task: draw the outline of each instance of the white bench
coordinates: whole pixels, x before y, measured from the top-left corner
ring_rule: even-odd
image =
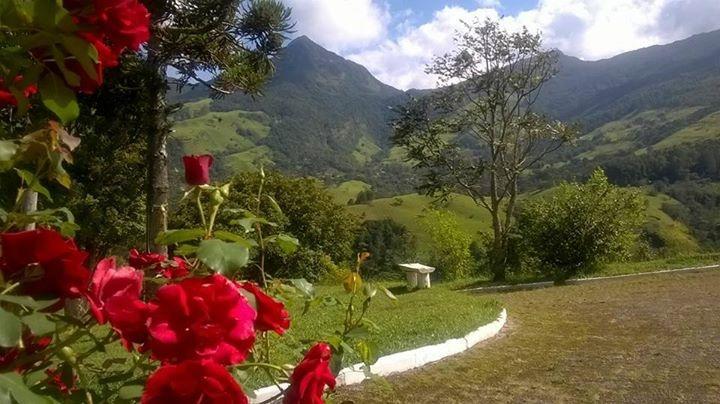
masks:
[[[398,264],[402,268],[406,275],[407,285],[408,289],[423,288],[431,288],[430,277],[430,273],[434,272],[435,268],[417,263],[409,263],[407,264]]]

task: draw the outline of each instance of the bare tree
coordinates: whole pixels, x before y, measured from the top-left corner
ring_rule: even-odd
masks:
[[[425,72],[438,76],[442,88],[420,99],[414,99],[397,110],[398,115],[394,123],[394,143],[406,149],[408,158],[424,173],[424,183],[418,188],[427,194],[446,197],[452,192],[460,192],[470,197],[478,205],[488,210],[492,218],[493,239],[489,249],[489,257],[495,281],[504,279],[508,256],[508,244],[512,231],[518,192],[518,180],[528,169],[575,136],[575,129],[561,122],[551,120],[534,112],[533,107],[543,87],[556,72],[557,52],[543,49],[540,34],[530,34],[526,28],[517,33],[510,33],[502,29],[497,22],[486,20],[467,24],[467,32],[456,36],[456,50],[436,58]]]

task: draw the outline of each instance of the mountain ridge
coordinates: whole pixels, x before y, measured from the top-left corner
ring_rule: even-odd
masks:
[[[180,135],[174,149],[187,151],[189,138],[194,150],[202,148],[203,138],[227,123],[219,124],[224,118],[236,121],[264,113],[262,121],[248,121],[249,129],[240,124],[232,125],[238,138],[228,142],[227,155],[243,164],[224,163],[224,174],[259,163],[273,163],[282,170],[305,175],[313,175],[333,181],[360,179],[375,184],[384,181],[396,182],[398,176],[413,177],[389,141],[391,133],[388,123],[392,117],[390,108],[405,101],[408,96],[420,96],[433,89],[403,91],[381,82],[365,67],[325,49],[304,35],[293,40],[276,59],[277,72],[264,89],[264,95],[256,99],[240,94],[230,95],[217,100],[205,100],[206,94],[196,89],[179,95],[179,100],[194,100],[203,104],[203,115],[190,118],[199,122],[184,122],[189,129]],[[586,134],[575,148],[567,148],[554,159],[556,163],[579,158],[599,158],[608,154],[652,150],[653,145],[673,136],[675,132],[696,124],[720,109],[720,30],[692,36],[672,43],[640,49],[596,61],[585,61],[562,53],[559,60],[559,73],[545,87],[537,105],[541,111],[555,118],[582,123]],[[624,122],[633,129],[622,128],[625,137],[619,142],[615,132],[609,135],[601,130],[614,122]],[[224,150],[221,144],[214,148],[222,161]],[[634,125],[634,121],[649,118],[653,122]],[[190,134],[190,129],[208,134]],[[594,154],[595,147],[603,152]]]

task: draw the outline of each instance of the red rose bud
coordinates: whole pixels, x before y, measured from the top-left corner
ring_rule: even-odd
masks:
[[[152,357],[164,363],[177,363],[186,360],[209,359],[223,365],[232,365],[242,362],[246,358],[253,346],[255,339],[254,325],[256,313],[235,285],[222,275],[213,275],[202,278],[189,278],[176,283],[163,286],[157,291],[155,299],[150,303],[151,309],[148,322],[149,335],[147,342],[142,346],[142,351],[152,351]]]
[[[171,261],[166,262],[162,267],[160,272],[162,276],[168,279],[176,279],[184,277],[189,275],[189,264],[182,258],[178,257],[174,257]]]
[[[284,334],[286,330],[290,327],[290,316],[284,305],[280,302],[268,295],[254,283],[250,282],[246,282],[240,285],[245,290],[249,292],[255,297],[257,316],[255,324],[256,330],[263,331],[274,331],[280,335]]]
[[[200,185],[204,185],[210,183],[210,169],[212,166],[214,158],[210,155],[203,155],[197,156],[195,155],[183,156],[183,161],[185,169],[185,175],[186,183],[193,186]]]
[[[44,229],[0,234],[0,242],[2,254],[0,258],[0,269],[5,280],[19,281],[23,292],[32,296],[54,295],[63,298],[78,298],[82,296],[87,287],[91,274],[84,264],[88,256],[86,252],[79,250],[72,239],[66,239],[59,233],[53,230]]]
[[[318,343],[310,349],[303,359],[294,370],[290,378],[291,387],[287,390],[284,400],[284,404],[323,404],[322,396],[326,385],[334,390],[336,382],[334,376],[330,370],[329,364],[332,357],[332,352],[330,347],[325,343]]]
[[[248,400],[243,391],[231,374],[222,366],[210,360],[186,361],[176,365],[164,365],[159,368],[148,378],[141,400],[141,404],[191,403],[214,404],[247,404]]]
[[[131,249],[129,252],[129,263],[132,267],[140,269],[154,269],[160,264],[161,264],[167,260],[166,256],[162,254],[149,252],[140,253],[137,249]]]

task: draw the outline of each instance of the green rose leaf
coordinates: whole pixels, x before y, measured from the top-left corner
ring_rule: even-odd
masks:
[[[48,73],[39,81],[39,90],[41,94],[41,98],[44,105],[56,115],[64,123],[75,120],[79,115],[79,106],[74,92],[66,86],[62,78],[54,73]]]
[[[19,318],[15,315],[0,308],[0,324],[3,324],[0,328],[0,346],[8,348],[17,346],[20,340],[22,331],[22,324]]]
[[[296,251],[299,246],[299,242],[297,238],[284,234],[279,234],[273,236],[267,237],[265,240],[266,243],[273,243],[277,245],[286,255],[291,255]]]
[[[38,312],[22,317],[22,322],[26,324],[30,329],[34,335],[39,336],[46,335],[52,333],[55,329],[55,323],[49,320],[46,314]]]
[[[227,242],[215,239],[201,241],[197,254],[198,259],[212,270],[223,275],[232,274],[246,266],[249,260],[249,249],[237,243]]]
[[[355,350],[359,355],[364,364],[369,366],[377,362],[378,358],[378,350],[376,344],[371,341],[365,340],[360,340],[355,345]]]
[[[51,306],[58,302],[58,299],[46,300],[36,300],[28,296],[2,295],[0,295],[0,301],[5,302],[11,303],[28,308],[31,308],[37,310],[42,310]]]
[[[31,391],[25,384],[22,378],[19,374],[12,372],[0,373],[0,399],[11,395],[18,404],[27,404],[50,403],[56,402],[46,397],[40,396]]]
[[[118,392],[120,398],[126,400],[132,400],[139,399],[142,395],[144,386],[140,385],[127,385],[120,388]]]
[[[0,172],[4,171],[10,168],[12,163],[12,160],[18,148],[18,147],[13,141],[0,140]]]
[[[257,244],[253,241],[248,240],[241,236],[231,232],[222,230],[218,230],[213,232],[213,236],[218,239],[225,241],[237,243],[245,247],[250,248],[255,246]]]
[[[20,169],[14,169],[17,173],[28,186],[32,190],[46,197],[51,203],[53,200],[50,193],[48,189],[42,185],[39,179],[32,173],[28,171]]]
[[[180,229],[176,230],[170,230],[159,233],[155,240],[157,244],[167,245],[180,243],[193,240],[196,240],[203,237],[205,234],[205,230],[201,229]]]
[[[291,279],[290,281],[295,288],[305,297],[310,299],[314,298],[315,294],[314,286],[309,282],[303,278],[298,279]]]

